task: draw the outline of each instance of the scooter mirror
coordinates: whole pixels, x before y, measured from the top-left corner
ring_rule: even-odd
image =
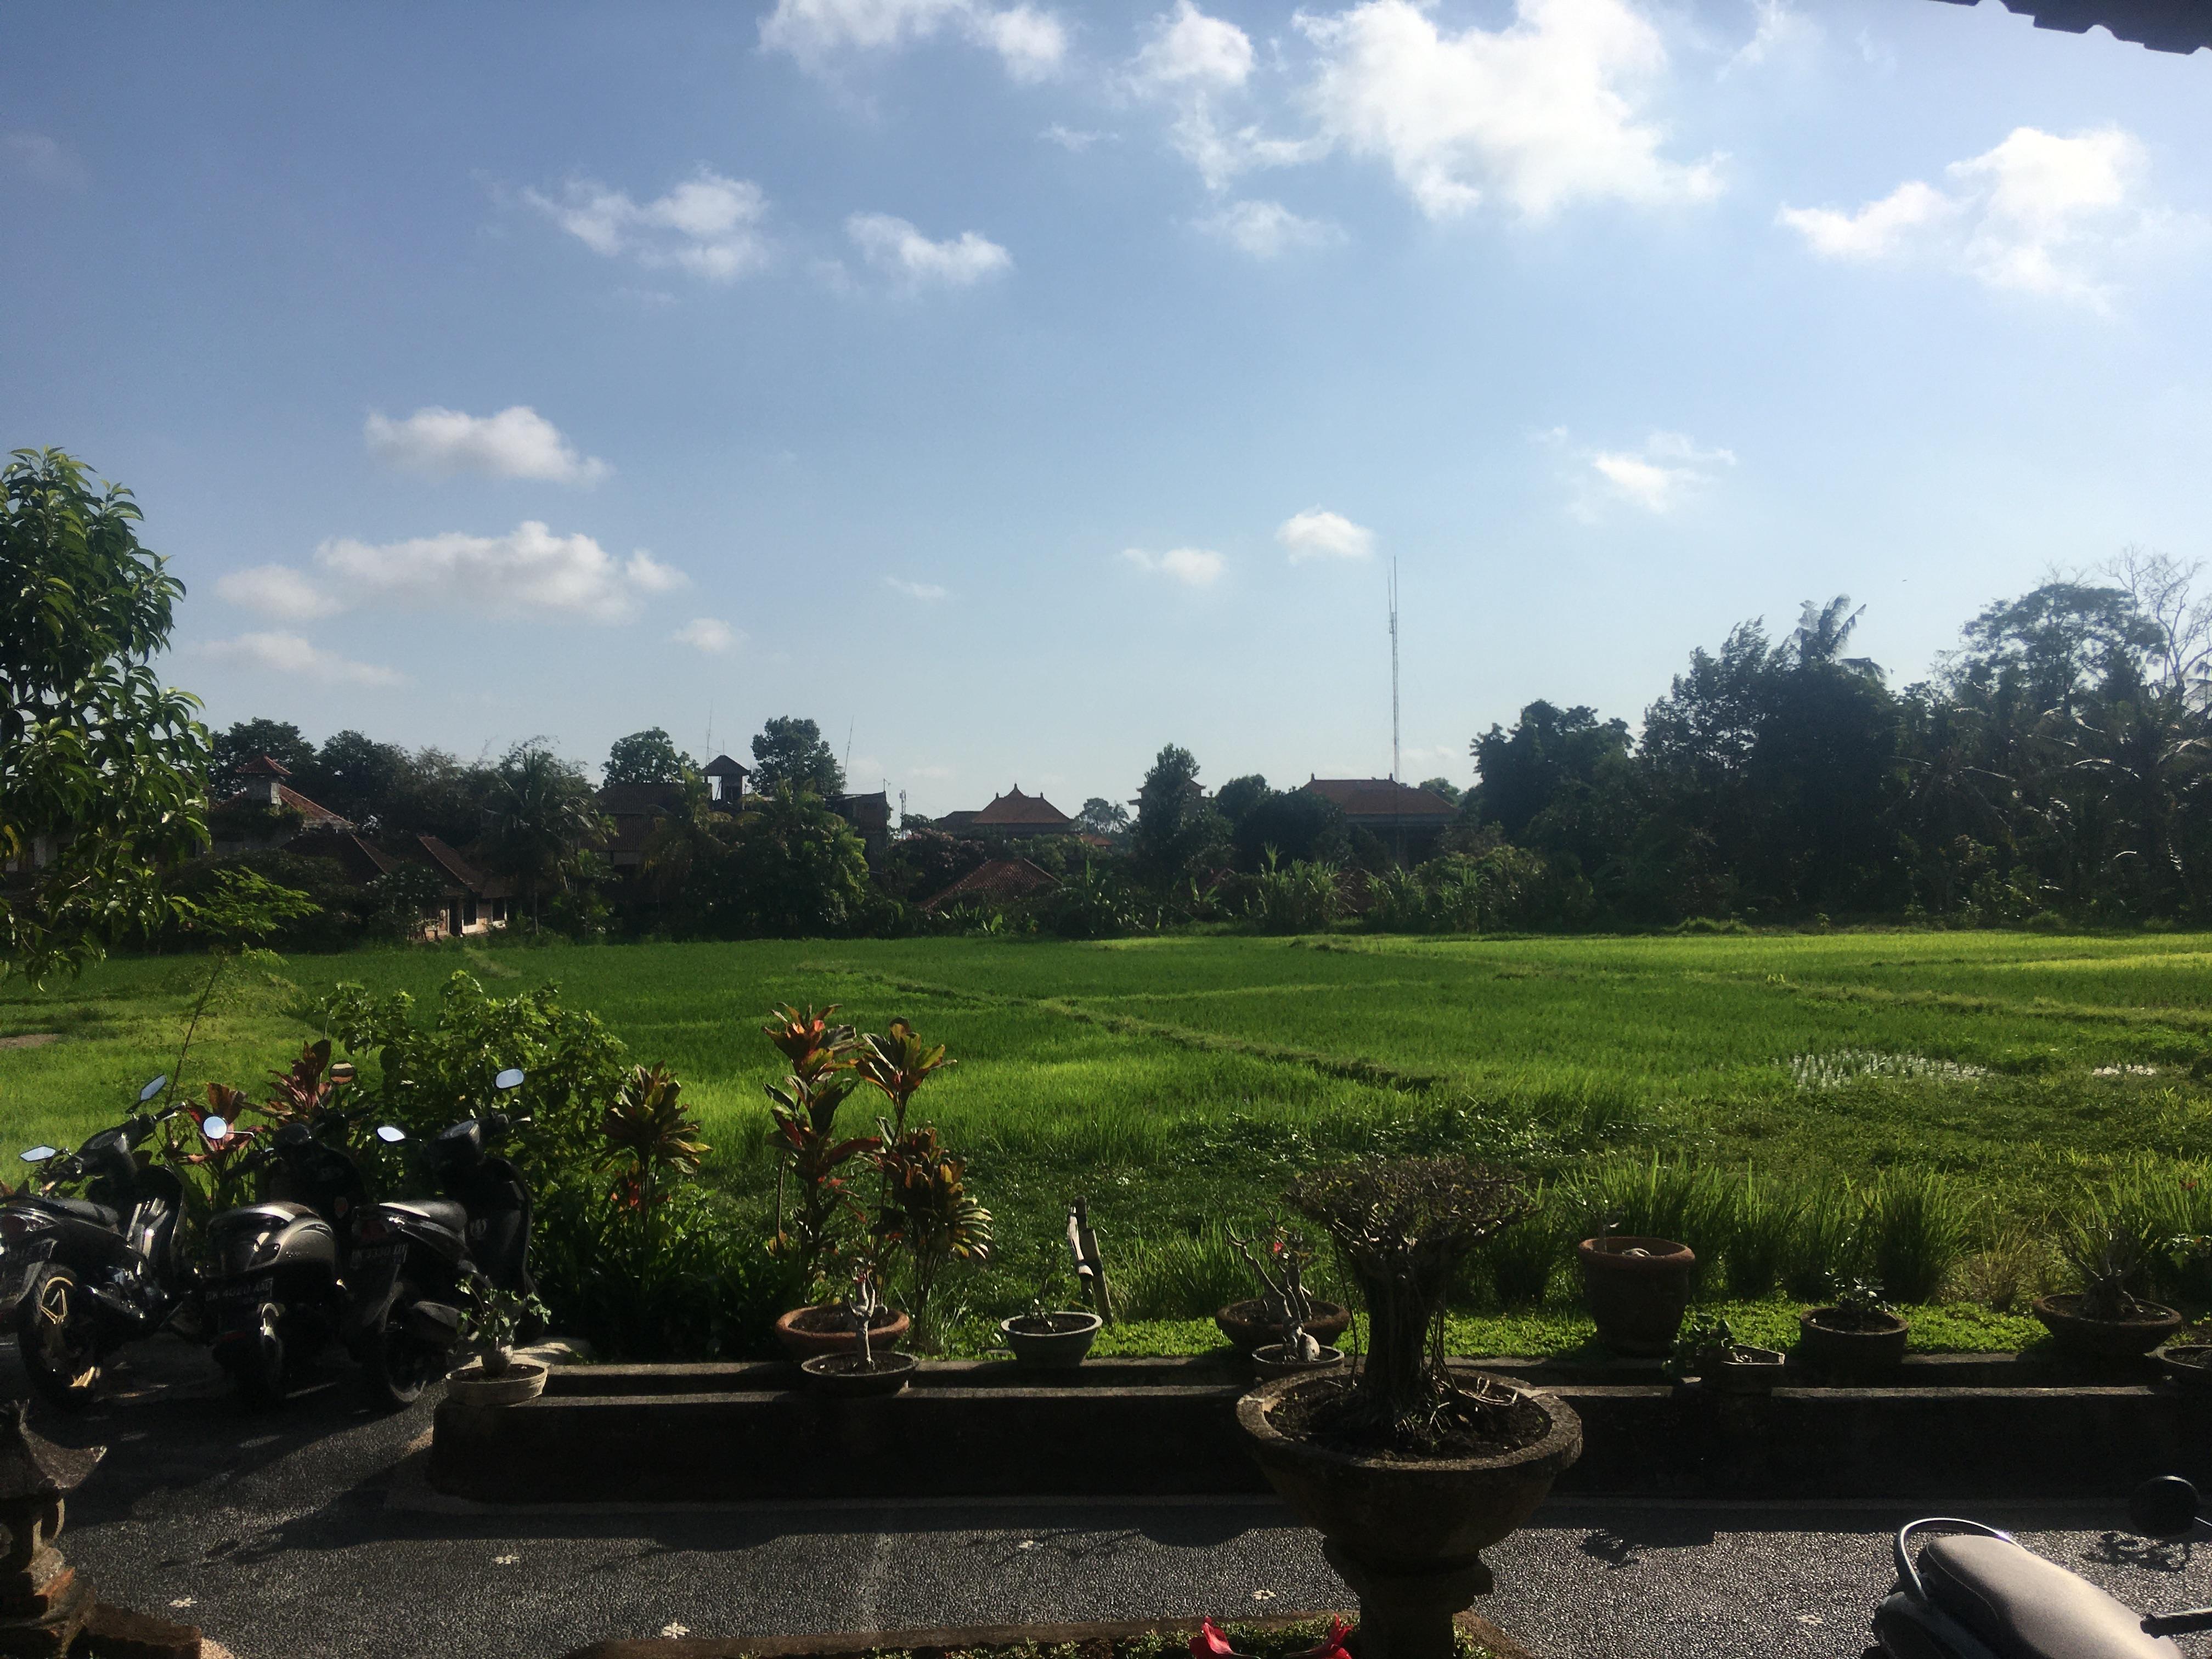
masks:
[[[138,1102],[143,1104],[151,1100],[167,1086],[168,1079],[165,1073],[155,1077],[143,1087],[138,1096]]]
[[[357,1074],[356,1066],[351,1062],[340,1062],[331,1066],[329,1073],[330,1082],[334,1085],[349,1085],[356,1080]]]
[[[404,1131],[393,1125],[382,1125],[376,1128],[375,1134],[380,1140],[387,1145],[397,1145],[408,1139]]]
[[[507,1068],[498,1073],[494,1080],[495,1088],[503,1091],[517,1089],[524,1083],[526,1075],[520,1068]]]
[[[201,1120],[199,1127],[204,1138],[210,1142],[220,1141],[228,1133],[230,1126],[226,1119],[217,1115],[210,1115]]]
[[[58,1156],[58,1149],[49,1146],[41,1145],[24,1151],[20,1156],[22,1161],[27,1163],[42,1163]]]
[[[2150,1478],[2137,1486],[2130,1495],[2129,1508],[2130,1525],[2139,1534],[2158,1538],[2170,1538],[2186,1534],[2193,1529],[2197,1517],[2198,1492],[2191,1481],[2177,1475]]]

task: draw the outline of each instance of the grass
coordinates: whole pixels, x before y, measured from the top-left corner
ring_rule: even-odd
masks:
[[[761,1088],[775,1073],[759,1017],[770,1002],[836,1003],[868,1028],[903,1014],[961,1061],[920,1104],[969,1156],[971,1183],[997,1216],[1004,1267],[949,1279],[945,1293],[976,1319],[1025,1304],[1022,1277],[1075,1195],[1087,1196],[1107,1251],[1146,1292],[1146,1312],[1200,1314],[1226,1279],[1213,1231],[1260,1221],[1295,1170],[1358,1152],[1468,1151],[1516,1162],[1569,1190],[1607,1170],[1609,1206],[1710,1226],[1710,1197],[1649,1173],[1654,1153],[1787,1207],[1803,1194],[1884,1188],[1891,1255],[1927,1281],[1958,1249],[1979,1249],[2118,1182],[2131,1211],[2193,1217],[2177,1160],[2212,1158],[2212,1094],[2188,1069],[2212,1042],[2212,937],[1898,933],[1593,939],[1158,938],[1090,945],[939,939],[572,947],[507,942],[291,959],[273,970],[235,969],[208,1011],[185,1078],[253,1085],[313,1030],[300,1011],[342,979],[428,997],[450,972],[471,971],[497,996],[548,981],[602,1016],[639,1058],[674,1066],[713,1146],[708,1178],[760,1206],[772,1188]],[[0,1144],[70,1143],[119,1116],[143,1078],[170,1068],[205,963],[176,957],[115,961],[48,992],[0,985],[0,1036],[58,1032],[50,1045],[0,1048]],[[1707,1277],[1706,1293],[1810,1292],[1820,1261],[1798,1260],[1765,1211],[1730,1203],[1744,1266]],[[1969,1218],[1974,1237],[1953,1238],[1922,1200],[1933,1176]]]

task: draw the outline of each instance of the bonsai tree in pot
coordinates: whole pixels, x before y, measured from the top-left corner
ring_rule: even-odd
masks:
[[[1254,1252],[1251,1242],[1230,1231],[1228,1237],[1266,1292],[1261,1301],[1277,1322],[1280,1340],[1255,1346],[1251,1352],[1256,1375],[1265,1378],[1337,1365],[1344,1358],[1341,1351],[1323,1342],[1307,1328],[1316,1316],[1316,1302],[1304,1286],[1304,1273],[1313,1259],[1305,1238],[1295,1232],[1279,1228],[1268,1245],[1267,1256],[1275,1262],[1279,1278],[1271,1275],[1265,1262]]]
[[[2117,1222],[2078,1224],[2061,1231],[2059,1249],[2079,1287],[2075,1291],[2035,1297],[2031,1308],[2061,1347],[2081,1355],[2121,1358],[2145,1354],[2179,1330],[2184,1320],[2177,1310],[2135,1294],[2150,1279],[2151,1254],[2136,1231]]]
[[[449,1395],[461,1403],[484,1405],[515,1404],[537,1397],[544,1389],[549,1368],[540,1361],[514,1358],[512,1349],[526,1321],[544,1321],[547,1310],[534,1295],[499,1288],[483,1274],[476,1274],[468,1282],[469,1306],[462,1311],[460,1333],[464,1347],[477,1358],[453,1373],[448,1381]]]
[[[1446,1296],[1468,1253],[1526,1213],[1528,1200],[1519,1176],[1460,1158],[1360,1162],[1303,1177],[1285,1200],[1328,1234],[1358,1288],[1368,1315],[1368,1352],[1355,1370],[1290,1376],[1260,1383],[1238,1402],[1238,1424],[1271,1483],[1300,1516],[1324,1534],[1324,1556],[1360,1596],[1362,1659],[1451,1659],[1455,1615],[1492,1583],[1479,1553],[1521,1525],[1582,1449],[1579,1419],[1559,1401],[1447,1364],[1443,1347]]]
[[[880,1308],[872,1267],[863,1259],[855,1264],[852,1276],[853,1290],[844,1304],[854,1340],[850,1351],[818,1353],[802,1362],[801,1370],[829,1392],[855,1397],[895,1393],[904,1388],[918,1367],[914,1356],[878,1348],[872,1343],[872,1322]]]
[[[1000,1329],[1018,1364],[1046,1368],[1066,1368],[1079,1364],[1087,1353],[1103,1324],[1099,1316],[1085,1310],[1054,1310],[1052,1304],[1063,1298],[1069,1282],[1054,1245],[1048,1243],[1040,1249],[1037,1282],[1028,1312],[1000,1322]]]

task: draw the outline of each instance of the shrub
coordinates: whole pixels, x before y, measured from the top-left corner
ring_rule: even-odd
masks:
[[[1725,1216],[1725,1241],[1723,1249],[1725,1285],[1730,1298],[1753,1301],[1769,1295],[1783,1278],[1804,1207],[1802,1198],[1769,1178],[1763,1178],[1747,1168],[1742,1181],[1729,1192]]]
[[[1660,1237],[1689,1245],[1698,1258],[1700,1280],[1726,1241],[1731,1195],[1716,1173],[1684,1161],[1664,1161],[1655,1152],[1648,1160],[1619,1156],[1598,1163],[1575,1188],[1571,1206],[1577,1238],[1598,1237],[1608,1231],[1624,1235]]]
[[[1864,1266],[1863,1240],[1860,1224],[1863,1207],[1855,1194],[1845,1188],[1818,1189],[1803,1201],[1792,1231],[1782,1271],[1783,1287],[1790,1297],[1803,1302],[1826,1302],[1837,1285],[1858,1279]]]
[[[1534,1306],[1544,1302],[1553,1277],[1572,1244],[1554,1194],[1540,1184],[1531,1189],[1532,1211],[1518,1223],[1498,1233],[1479,1248],[1478,1265],[1486,1271],[1499,1304],[1507,1308]]]
[[[1337,866],[1325,863],[1301,861],[1282,866],[1273,848],[1269,848],[1264,869],[1252,878],[1246,914],[1257,931],[1271,933],[1312,933],[1322,929],[1338,914]]]
[[[1250,1274],[1222,1223],[1208,1223],[1194,1234],[1136,1243],[1108,1266],[1108,1279],[1117,1317],[1136,1320],[1210,1318],[1222,1307],[1253,1295]]]

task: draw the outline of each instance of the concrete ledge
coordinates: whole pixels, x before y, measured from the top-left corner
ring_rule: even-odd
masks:
[[[559,1368],[540,1399],[513,1407],[438,1407],[428,1477],[440,1494],[492,1504],[681,1503],[848,1498],[1048,1497],[1165,1498],[1263,1493],[1268,1489],[1234,1429],[1234,1403],[1247,1385],[1218,1360],[1204,1358],[1096,1361],[1051,1380],[1001,1362],[932,1362],[903,1393],[877,1400],[842,1401],[798,1387],[794,1369],[781,1364]],[[2146,1382],[2052,1383],[2044,1368],[1972,1360],[1908,1362],[1894,1387],[1779,1387],[1770,1395],[1735,1395],[1662,1383],[1651,1368],[1606,1368],[1607,1382],[1559,1381],[1552,1389],[1583,1416],[1585,1454],[1559,1483],[1561,1495],[1751,1498],[1929,1498],[2108,1497],[2151,1474],[2174,1472],[2212,1482],[2212,1398]],[[1476,1362],[1533,1386],[1549,1380],[1541,1364]]]

